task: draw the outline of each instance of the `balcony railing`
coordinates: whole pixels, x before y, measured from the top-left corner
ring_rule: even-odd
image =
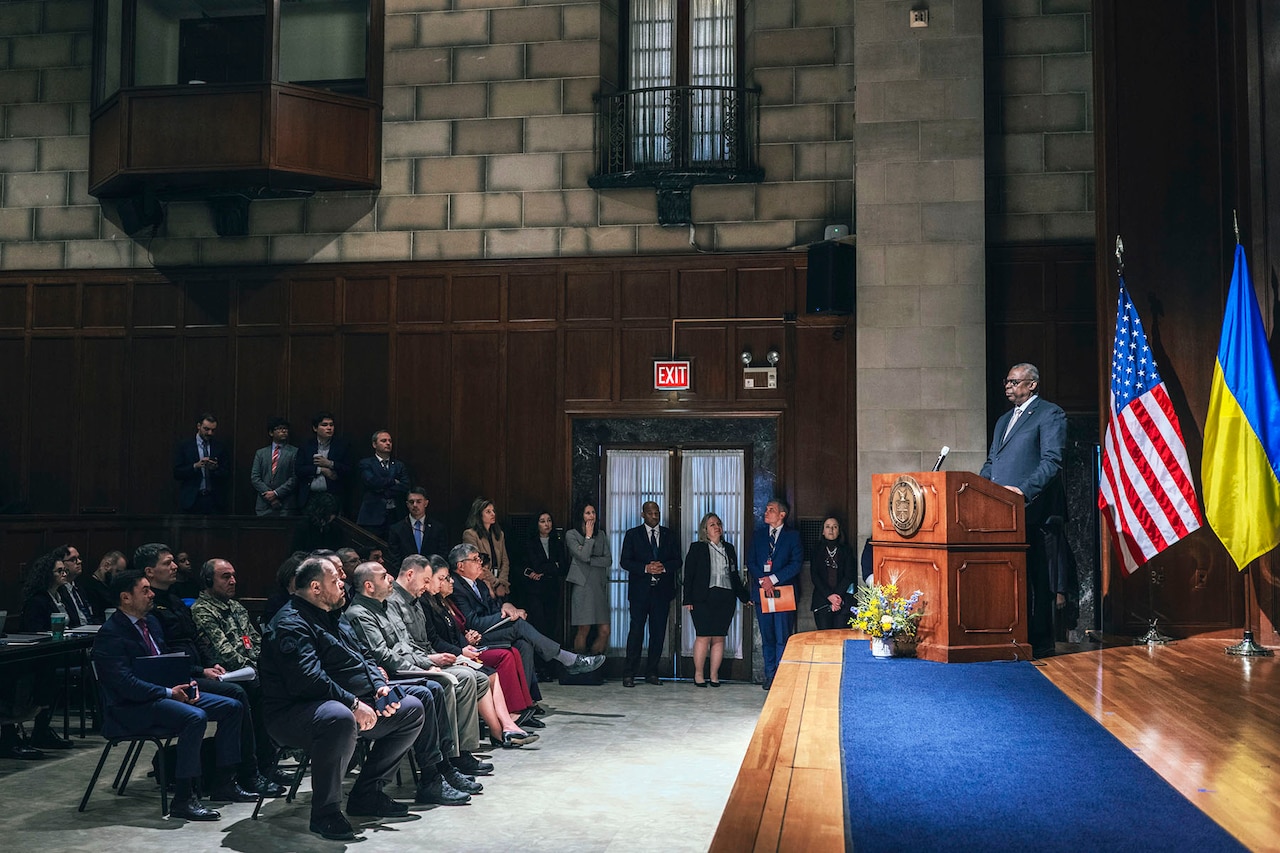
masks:
[[[759,89],[712,86],[677,86],[628,90],[596,96],[596,171],[589,183],[596,188],[626,186],[687,187],[701,183],[758,182],[764,178],[758,162]]]

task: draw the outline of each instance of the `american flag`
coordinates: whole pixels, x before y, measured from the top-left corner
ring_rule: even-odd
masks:
[[[1150,349],[1142,324],[1121,277],[1115,338],[1111,368],[1110,416],[1104,441],[1099,507],[1105,511],[1127,575],[1141,565],[1202,525],[1202,517],[1191,479],[1185,443],[1175,411]]]

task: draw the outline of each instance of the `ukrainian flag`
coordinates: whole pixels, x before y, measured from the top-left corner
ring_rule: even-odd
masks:
[[[1213,377],[1209,408],[1205,424],[1202,475],[1205,517],[1240,569],[1280,544],[1280,399],[1261,316],[1242,247],[1237,243],[1232,280]]]

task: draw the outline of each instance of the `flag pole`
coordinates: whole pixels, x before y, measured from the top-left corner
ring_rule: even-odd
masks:
[[[1224,651],[1228,656],[1255,657],[1269,657],[1274,655],[1273,651],[1257,644],[1252,631],[1246,623],[1242,639],[1239,643],[1226,647]],[[1246,620],[1251,610],[1251,601],[1254,595],[1252,583],[1246,581],[1245,590]],[[1236,245],[1240,246],[1240,235],[1238,222],[1237,211],[1233,208],[1233,226]],[[1256,560],[1249,572],[1249,581],[1253,581],[1253,572],[1256,568]]]
[[[1163,572],[1150,565],[1149,571],[1148,590],[1148,630],[1134,641],[1134,645],[1163,645],[1172,642],[1172,638],[1161,633],[1157,628],[1158,621],[1155,604],[1155,590],[1163,584],[1164,579]],[[1115,248],[1115,255],[1117,262],[1117,271],[1120,287],[1123,288],[1124,263],[1123,259],[1124,245],[1121,237],[1117,233]]]

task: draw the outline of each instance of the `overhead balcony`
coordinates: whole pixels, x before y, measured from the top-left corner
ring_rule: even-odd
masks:
[[[657,190],[660,225],[691,224],[691,188],[700,184],[759,183],[765,176],[758,164],[759,89],[712,86],[675,86],[627,90],[596,96],[596,173],[589,178],[589,185],[597,189],[624,187],[653,187]]]

